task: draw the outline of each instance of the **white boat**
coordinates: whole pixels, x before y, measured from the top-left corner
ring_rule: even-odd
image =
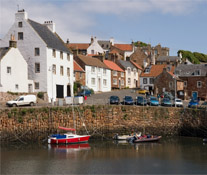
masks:
[[[141,132],[138,134],[134,133],[136,134],[126,135],[120,135],[116,134],[113,138],[115,140],[129,140],[131,138],[135,136],[140,137],[141,136]]]

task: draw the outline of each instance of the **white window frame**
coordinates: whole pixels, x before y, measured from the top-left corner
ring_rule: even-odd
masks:
[[[11,67],[9,65],[7,68],[7,74],[10,74],[11,76]]]
[[[197,81],[197,88],[201,88],[202,86],[202,81]],[[199,86],[199,84],[200,84],[200,85]]]
[[[113,85],[117,85],[117,78],[113,78]]]
[[[103,68],[103,74],[106,75],[106,70],[107,69]]]
[[[117,71],[114,70],[113,72],[113,76],[117,76]]]
[[[36,61],[35,66],[35,73],[40,73],[41,68],[40,67],[40,63],[37,63]]]
[[[121,72],[121,77],[124,77],[124,72]]]
[[[91,84],[94,85],[95,85],[95,81],[96,83],[95,78],[91,78]]]
[[[128,85],[131,85],[131,78],[128,78],[127,82],[128,80]]]
[[[121,79],[121,85],[124,86],[124,79]]]
[[[91,68],[91,73],[95,74],[93,73],[95,73],[95,67],[93,65]]]
[[[143,78],[143,84],[147,84],[148,83],[148,79],[147,78]],[[145,81],[146,79],[146,83]]]
[[[106,86],[107,86],[107,79],[103,79],[103,85]]]
[[[39,82],[36,82],[34,83],[36,91],[38,88],[39,90],[40,85],[39,87]]]

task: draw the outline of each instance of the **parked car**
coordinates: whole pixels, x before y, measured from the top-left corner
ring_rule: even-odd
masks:
[[[200,106],[199,104],[198,107],[200,109],[207,109],[207,101],[203,102]]]
[[[141,89],[137,91],[139,94],[143,94],[146,95],[144,94],[149,93],[149,91],[145,89]]]
[[[28,105],[32,106],[36,104],[36,101],[37,99],[35,95],[27,95],[23,96],[20,96],[14,100],[10,101],[7,101],[6,105],[10,107],[14,107]]]
[[[91,90],[87,89],[84,89],[80,91],[77,95],[78,96],[91,96]]]
[[[159,105],[159,101],[156,97],[150,96],[152,97],[149,97],[148,101],[148,105],[153,106],[159,106],[160,104]]]
[[[171,100],[168,98],[163,98],[161,102],[161,105],[164,106],[172,106],[173,105]]]
[[[123,100],[122,104],[125,105],[133,105],[134,103],[133,98],[130,96],[125,96],[123,99]]]
[[[192,98],[188,105],[189,108],[193,108],[198,107],[199,103],[199,101],[198,100],[194,100]]]
[[[180,99],[176,98],[173,102],[173,106],[178,107],[183,107],[183,101]]]
[[[120,100],[118,96],[111,96],[109,99],[109,103],[112,104],[117,104],[117,106],[120,102]]]
[[[139,96],[137,96],[135,100],[135,104],[138,105],[147,105],[147,101],[145,97]]]

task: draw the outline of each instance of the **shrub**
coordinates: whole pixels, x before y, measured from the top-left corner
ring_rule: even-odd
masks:
[[[38,92],[37,97],[44,100],[44,92]]]

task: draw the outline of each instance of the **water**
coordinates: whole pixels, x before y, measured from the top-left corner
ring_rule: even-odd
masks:
[[[122,143],[118,143],[111,141],[91,141],[87,144],[72,145],[50,146],[46,144],[42,145],[27,145],[19,144],[1,145],[1,174],[207,174],[207,145],[203,143],[201,138],[169,138],[167,139],[163,139],[158,143],[142,143],[136,144]]]

